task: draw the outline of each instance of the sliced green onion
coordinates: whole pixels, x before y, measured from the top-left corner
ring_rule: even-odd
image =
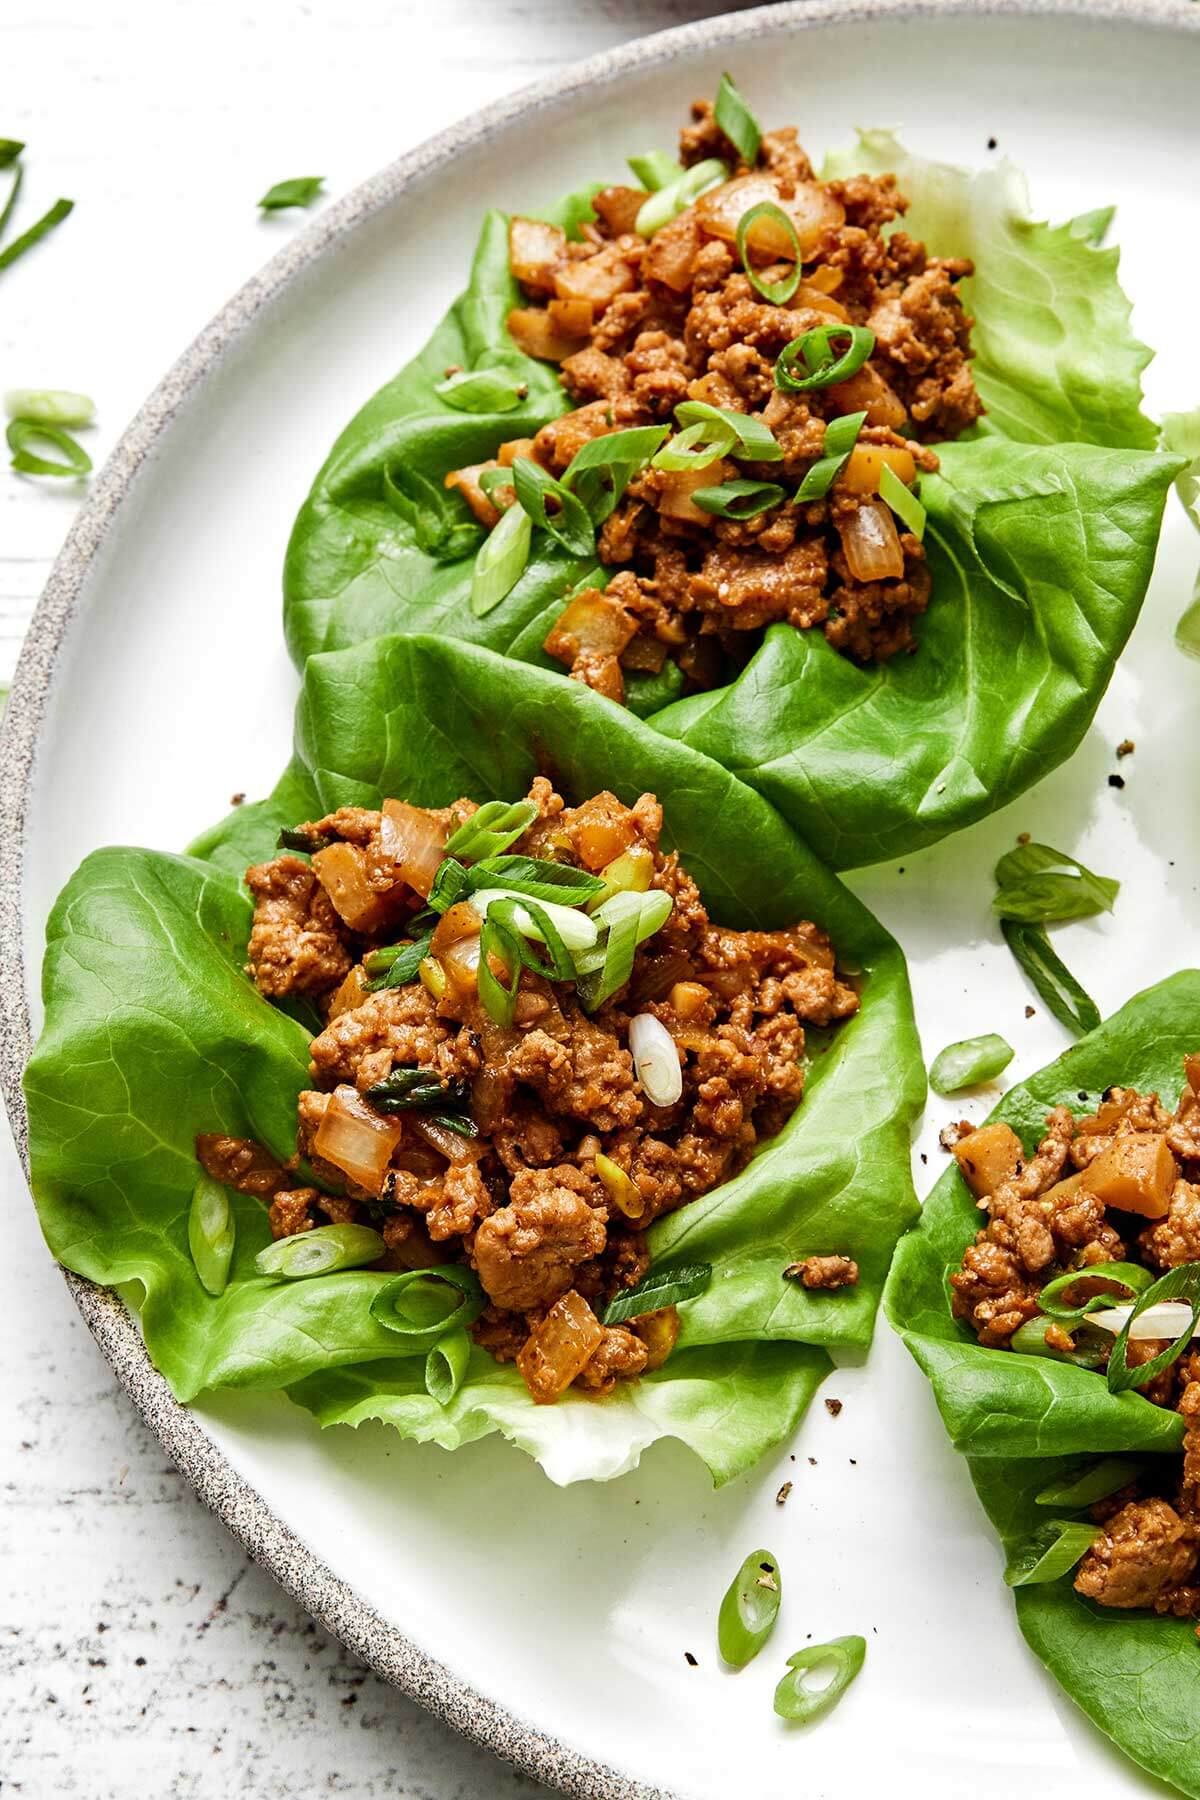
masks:
[[[712,1281],[711,1264],[695,1264],[664,1270],[653,1270],[634,1288],[620,1290],[608,1304],[603,1314],[603,1324],[612,1325],[673,1305],[678,1305],[704,1294]]]
[[[451,501],[447,490],[440,490],[418,472],[402,464],[384,467],[382,478],[383,497],[389,506],[412,527],[418,549],[439,561],[454,561],[481,544],[481,531],[477,521],[462,518],[456,509],[465,503]]]
[[[755,291],[770,303],[783,305],[792,298],[800,284],[802,273],[802,255],[800,243],[793,221],[776,201],[762,201],[749,208],[740,218],[736,230],[736,247],[744,271]],[[748,239],[749,230],[757,220],[766,217],[785,228],[794,251],[794,262],[791,272],[779,282],[769,283],[762,280],[750,261]]]
[[[546,909],[531,900],[494,899],[488,909],[488,915],[521,935],[521,962],[548,980],[574,981],[575,967],[561,935]],[[549,962],[544,962],[533,953],[525,940],[536,933],[537,940],[545,945],[549,953]],[[531,928],[526,932],[524,924],[527,919]]]
[[[953,1043],[943,1049],[935,1059],[929,1070],[930,1085],[937,1094],[947,1095],[995,1077],[1011,1062],[1015,1051],[999,1034],[989,1034]]]
[[[1089,1550],[1102,1531],[1096,1525],[1067,1520],[1057,1520],[1040,1527],[1034,1535],[1009,1561],[1004,1572],[1004,1581],[1011,1587],[1045,1584],[1056,1580],[1069,1572]]]
[[[690,497],[695,505],[705,512],[721,517],[739,520],[746,520],[772,508],[786,499],[786,491],[776,483],[739,479],[713,487],[696,490]]]
[[[1151,1271],[1142,1266],[1124,1262],[1105,1262],[1067,1272],[1055,1278],[1039,1291],[1037,1301],[1040,1309],[1048,1318],[1068,1327],[1080,1323],[1092,1313],[1109,1309],[1113,1306],[1126,1304],[1126,1297],[1108,1292],[1091,1295],[1078,1305],[1059,1301],[1059,1296],[1067,1294],[1074,1285],[1085,1280],[1101,1279],[1126,1289],[1129,1298],[1134,1299],[1151,1285],[1153,1278]]]
[[[270,211],[310,206],[318,196],[324,182],[324,177],[309,176],[284,180],[272,186],[259,201],[258,205],[261,210]]]
[[[670,434],[670,426],[630,428],[611,432],[590,440],[578,451],[562,477],[562,484],[578,494],[594,524],[599,525],[612,513],[633,476],[643,469]]]
[[[22,165],[18,163],[12,168],[12,175],[7,195],[0,211],[0,240],[2,240],[9,221],[14,211],[21,191],[24,178],[24,170]]]
[[[885,462],[881,468],[879,482],[879,496],[901,520],[911,534],[919,541],[923,539],[926,523],[926,512],[916,493],[903,483],[889,464]]]
[[[713,427],[707,422],[701,421],[690,425],[670,439],[653,457],[651,467],[671,472],[699,471],[730,453],[736,440],[732,431]]]
[[[825,428],[821,458],[808,469],[795,496],[797,502],[805,502],[823,497],[844,466],[856,442],[867,415],[865,411],[841,416],[829,422]]]
[[[483,368],[460,371],[435,384],[434,392],[455,410],[473,413],[501,413],[515,410],[528,395],[528,383],[515,374],[505,374],[500,369]]]
[[[1099,1026],[1101,1018],[1098,1008],[1052,949],[1043,927],[1002,918],[1001,931],[1014,957],[1047,1007],[1058,1021],[1078,1034],[1090,1032]]]
[[[1120,1456],[1109,1456],[1050,1483],[1034,1497],[1037,1505],[1058,1505],[1070,1508],[1086,1507],[1119,1491],[1136,1479],[1145,1465],[1142,1461]]]
[[[511,467],[486,468],[480,472],[478,480],[481,491],[497,506],[496,493],[503,488],[515,489],[515,481]]]
[[[652,193],[640,209],[635,222],[635,231],[647,239],[689,207],[702,193],[726,180],[729,172],[725,163],[717,159],[707,159],[686,170],[672,182]]]
[[[717,126],[736,149],[742,162],[748,166],[753,166],[757,159],[761,140],[761,130],[756,118],[728,73],[723,73],[714,106],[714,119]]]
[[[605,885],[601,877],[570,864],[562,864],[523,855],[496,855],[483,858],[474,865],[467,878],[467,885],[501,887],[543,902],[551,901],[570,906],[583,906],[602,893]]]
[[[1104,1368],[1111,1341],[1094,1328],[1078,1328],[1072,1333],[1074,1348],[1068,1351],[1046,1342],[1048,1330],[1063,1328],[1051,1319],[1043,1316],[1028,1320],[1013,1333],[1010,1340],[1010,1349],[1019,1354],[1039,1356],[1093,1370]]]
[[[444,1407],[455,1398],[465,1376],[472,1348],[471,1341],[465,1329],[459,1325],[448,1332],[428,1351],[425,1368],[425,1386],[430,1397]]]
[[[480,953],[477,974],[477,987],[481,1002],[493,1022],[505,1029],[511,1028],[515,1018],[515,1006],[524,960],[523,946],[518,932],[499,918],[485,917],[481,928]],[[497,957],[507,972],[508,981],[502,981],[491,968],[492,956]]]
[[[587,903],[587,910],[594,914],[600,905],[620,892],[645,892],[651,884],[655,870],[653,855],[643,846],[639,846],[640,854],[627,850],[603,867],[600,877],[603,886],[595,899]]]
[[[519,580],[528,562],[532,540],[532,520],[523,507],[514,506],[507,510],[480,547],[473,570],[470,603],[474,617],[483,617],[502,602]]]
[[[93,423],[95,415],[95,403],[89,396],[62,390],[12,389],[5,396],[5,409],[10,418],[74,428],[84,427]]]
[[[1114,1344],[1108,1362],[1107,1379],[1109,1390],[1115,1394],[1134,1388],[1141,1388],[1175,1363],[1190,1342],[1200,1322],[1200,1260],[1177,1265],[1141,1293]],[[1151,1305],[1168,1300],[1185,1300],[1191,1310],[1190,1320],[1184,1330],[1168,1348],[1144,1364],[1131,1368],[1127,1362],[1127,1347],[1130,1329],[1135,1319]]]
[[[10,266],[69,216],[74,206],[73,200],[60,199],[49,209],[47,213],[23,234],[11,242],[0,254],[0,272]],[[16,180],[4,212],[4,221],[9,216],[17,185]]]
[[[496,801],[485,803],[450,836],[445,847],[446,854],[470,862],[497,855],[505,850],[522,835],[539,816],[536,802],[525,800],[514,803]]]
[[[674,183],[684,172],[677,159],[667,151],[653,150],[627,158],[628,165],[641,185],[650,192],[655,192]]]
[[[470,876],[466,868],[453,857],[446,857],[437,869],[427,898],[429,907],[436,913],[444,913],[468,892],[470,885]]]
[[[875,335],[869,328],[839,321],[811,329],[787,344],[781,352],[775,364],[775,385],[779,390],[798,392],[818,390],[846,381],[865,364],[875,347]],[[846,348],[839,353],[834,345],[847,340]],[[806,373],[797,375],[796,368],[800,361]]]
[[[274,1242],[256,1255],[254,1266],[258,1274],[289,1280],[310,1278],[362,1266],[376,1261],[384,1254],[385,1245],[380,1233],[370,1227],[354,1224],[326,1225]]]
[[[224,1186],[205,1173],[197,1180],[192,1196],[188,1219],[188,1240],[190,1253],[200,1282],[209,1295],[219,1298],[227,1286],[235,1241],[236,1225],[228,1194]]]
[[[513,901],[516,909],[502,921],[521,935],[544,943],[545,920],[549,919],[550,925],[568,951],[588,950],[597,942],[598,926],[594,919],[581,911],[549,901],[537,906],[521,892],[499,886],[474,890],[467,896],[473,908],[484,918],[490,916],[493,905],[499,901]],[[535,914],[541,915],[541,924]]]
[[[8,138],[0,137],[0,169],[7,167],[14,163],[26,146],[24,142]]]
[[[1120,887],[1119,880],[1096,875],[1076,859],[1045,844],[1032,842],[1015,847],[998,861],[994,873],[998,891],[993,900],[993,910],[1003,918],[1029,923],[1044,924],[1091,916],[1112,909]]]
[[[281,828],[277,836],[276,848],[311,854],[328,847],[337,840],[320,833],[313,833],[303,826]]]
[[[407,1271],[382,1285],[373,1296],[369,1310],[374,1321],[407,1341],[405,1348],[414,1353],[429,1349],[449,1331],[466,1327],[481,1315],[487,1300],[476,1273],[465,1264],[450,1264]]]
[[[368,953],[363,961],[369,979],[364,983],[364,991],[371,992],[404,986],[416,979],[420,965],[430,953],[432,938],[431,931],[414,942]]]
[[[777,461],[783,458],[783,449],[771,430],[760,418],[731,409],[717,407],[707,402],[691,400],[680,403],[675,409],[676,419],[684,426],[705,421],[716,427],[723,426],[735,435],[736,447],[732,453],[736,458],[756,462]]]
[[[561,481],[557,480],[531,458],[519,457],[513,461],[511,473],[518,502],[534,524],[545,530],[571,553],[580,556],[595,556],[595,529],[587,510],[580,498]],[[560,510],[552,514],[548,511],[547,502],[552,498]]]
[[[769,1552],[759,1549],[746,1558],[723,1597],[719,1610],[717,1630],[718,1646],[722,1659],[733,1668],[745,1667],[765,1645],[776,1625],[782,1594],[778,1562]]]
[[[581,1002],[588,1011],[594,1011],[628,982],[632,974],[636,950],[641,943],[663,927],[673,908],[671,897],[662,890],[624,891],[612,896],[591,916],[606,932],[603,943],[575,959],[578,991]]]
[[[1114,204],[1077,215],[1068,221],[1068,228],[1072,235],[1095,247],[1101,246],[1110,227],[1116,210]]]
[[[793,1722],[808,1724],[825,1715],[836,1705],[862,1668],[866,1653],[865,1639],[858,1635],[847,1635],[822,1644],[809,1646],[788,1658],[788,1671],[776,1686],[773,1709],[781,1717]],[[809,1687],[804,1680],[805,1673],[832,1667],[832,1678],[820,1688]]]
[[[51,424],[45,424],[23,419],[11,419],[7,427],[7,441],[12,451],[11,467],[21,473],[64,478],[79,478],[88,474],[93,466],[90,456],[64,428]],[[49,444],[61,451],[66,460],[59,462],[38,454],[27,446],[38,443]]]
[[[465,1110],[468,1103],[467,1089],[460,1081],[444,1085],[436,1070],[424,1067],[402,1066],[393,1069],[386,1077],[368,1087],[364,1096],[376,1111],[386,1114],[398,1114],[410,1110],[433,1110],[443,1113]],[[472,1120],[464,1119],[465,1130],[463,1135],[477,1135],[477,1130]]]

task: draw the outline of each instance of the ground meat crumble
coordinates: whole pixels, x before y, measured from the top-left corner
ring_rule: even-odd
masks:
[[[646,193],[620,186],[601,190],[579,240],[538,220],[515,218],[510,231],[510,262],[526,302],[509,314],[509,331],[527,353],[557,362],[574,409],[526,439],[501,446],[497,459],[446,477],[490,529],[513,489],[482,491],[479,474],[528,455],[558,477],[585,442],[615,430],[671,422],[681,402],[701,401],[761,420],[782,447],[782,461],[717,460],[702,470],[640,472],[600,531],[598,553],[611,574],[604,590],[574,596],[544,643],[576,678],[622,702],[630,674],[657,675],[672,658],[690,690],[709,688],[748,658],[765,626],[777,620],[822,631],[833,647],[864,663],[916,648],[911,625],[928,603],[931,582],[922,546],[878,498],[879,471],[885,460],[906,483],[939,465],[930,443],[959,436],[983,411],[972,379],[969,319],[957,289],[971,262],[933,257],[895,223],[909,206],[892,175],[819,182],[792,129],[765,133],[752,170],[717,129],[710,105],[699,102],[681,143],[684,164],[718,154],[732,171],[731,181],[707,194],[646,240],[633,229]],[[866,415],[852,460],[823,498],[799,503],[790,498],[743,522],[702,511],[690,498],[696,490],[739,477],[780,483],[790,497],[822,453],[826,421],[861,410]],[[795,295],[780,305],[763,300],[744,271],[733,240],[741,212],[766,199],[785,207],[797,225],[805,272]],[[867,327],[875,338],[870,358],[847,381],[814,391],[786,392],[775,387],[775,362],[787,343],[832,321]],[[753,227],[749,239],[756,275],[777,283],[792,265],[768,264],[776,244],[756,247]],[[872,562],[861,547],[867,535],[887,543]]]
[[[511,1027],[496,1023],[480,1000],[470,949],[478,956],[479,917],[463,901],[443,913],[418,979],[372,989],[363,959],[375,948],[408,939],[450,832],[476,810],[469,800],[436,812],[387,801],[381,811],[350,807],[287,834],[312,846],[312,861],[284,854],[247,872],[256,907],[247,970],[266,996],[306,995],[326,1018],[311,1046],[311,1086],[299,1095],[296,1155],[286,1167],[249,1141],[207,1135],[196,1151],[208,1173],[265,1203],[276,1238],[350,1220],[378,1225],[388,1250],[382,1266],[410,1270],[464,1259],[475,1270],[488,1302],[472,1334],[499,1361],[516,1361],[537,1399],[547,1399],[544,1345],[557,1332],[582,1350],[569,1380],[594,1395],[659,1365],[674,1344],[679,1318],[671,1307],[606,1328],[598,1318],[615,1292],[636,1286],[649,1267],[645,1230],[655,1219],[729,1178],[801,1102],[806,1025],[829,1026],[857,1011],[858,993],[838,975],[830,940],[809,922],[776,931],[737,931],[713,924],[679,856],[661,849],[662,809],[650,794],[628,807],[608,792],[570,808],[541,776],[529,794],[536,815],[509,852],[599,872],[631,859],[674,903],[665,924],[638,948],[630,981],[589,1014],[573,986],[524,971]],[[654,1104],[642,1087],[629,1046],[630,1022],[639,1013],[660,1021],[680,1057],[683,1093],[673,1105]],[[421,1070],[447,1105],[466,1105],[477,1135],[457,1135],[420,1110],[384,1115],[367,1097],[376,1084],[404,1070]],[[858,1279],[855,1264],[843,1255],[818,1255],[798,1267],[806,1287],[839,1287]]]
[[[1172,1114],[1155,1095],[1117,1087],[1108,1089],[1094,1114],[1077,1118],[1066,1105],[1051,1110],[1033,1156],[1007,1124],[990,1124],[961,1137],[952,1147],[964,1177],[989,1217],[950,1278],[953,1312],[990,1348],[1021,1349],[1020,1328],[1043,1318],[1038,1297],[1049,1282],[1071,1270],[1080,1274],[1068,1291],[1070,1304],[1079,1304],[1092,1293],[1112,1292],[1115,1303],[1128,1300],[1128,1293],[1086,1273],[1101,1263],[1140,1263],[1156,1277],[1181,1264],[1200,1261],[1200,1056],[1188,1056],[1181,1100]],[[1200,1619],[1200,1354],[1191,1350],[1139,1390],[1150,1402],[1179,1411],[1185,1423],[1182,1470],[1176,1489],[1165,1495],[1161,1479],[1138,1481],[1092,1508],[1098,1535],[1076,1571],[1076,1591],[1105,1606]],[[1063,1356],[1089,1348],[1091,1365],[1104,1368],[1111,1339],[1097,1328],[1045,1326],[1046,1343]],[[1126,1353],[1131,1367],[1148,1361],[1168,1347],[1164,1340],[1129,1339]]]

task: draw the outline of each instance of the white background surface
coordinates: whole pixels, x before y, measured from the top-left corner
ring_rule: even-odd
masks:
[[[97,466],[155,381],[218,308],[308,214],[260,218],[254,202],[274,180],[321,172],[334,196],[453,120],[564,63],[659,28],[729,8],[681,0],[388,0],[0,0],[0,134],[27,141],[19,230],[64,194],[77,209],[52,238],[4,277],[0,298],[0,385],[80,388],[97,399],[100,424],[84,438]],[[502,1800],[536,1791],[378,1681],[308,1620],[200,1505],[136,1417],[88,1335],[44,1248],[3,1123],[0,1164],[8,1301],[0,1316],[0,1793],[105,1800],[138,1792],[163,1800],[351,1795],[367,1800]],[[8,682],[26,622],[78,502],[70,484],[30,483],[9,473],[0,458],[0,680]]]

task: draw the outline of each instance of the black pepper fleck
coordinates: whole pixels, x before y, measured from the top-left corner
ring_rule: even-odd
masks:
[[[684,1651],[685,1660],[690,1667],[698,1667],[698,1659],[689,1651]]]
[[[1107,780],[1108,787],[1120,790],[1124,788],[1126,784],[1123,777],[1115,773],[1109,775]]]

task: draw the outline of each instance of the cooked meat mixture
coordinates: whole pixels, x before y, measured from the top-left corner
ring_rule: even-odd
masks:
[[[952,1148],[964,1176],[989,1218],[951,1277],[954,1315],[967,1323],[985,1346],[1067,1358],[1097,1369],[1106,1368],[1114,1333],[1089,1321],[1068,1326],[1047,1320],[1039,1302],[1044,1287],[1074,1270],[1080,1277],[1058,1293],[1059,1302],[1078,1308],[1092,1295],[1112,1294],[1112,1306],[1129,1306],[1129,1289],[1088,1271],[1113,1261],[1141,1265],[1153,1279],[1182,1264],[1200,1261],[1200,1056],[1188,1056],[1181,1099],[1173,1114],[1152,1094],[1111,1087],[1094,1114],[1077,1118],[1063,1105],[1047,1114],[1044,1137],[1031,1157],[1008,1125],[991,1123],[962,1137]],[[1099,1533],[1076,1573],[1076,1590],[1103,1605],[1200,1618],[1200,1355],[1193,1349],[1139,1388],[1146,1400],[1179,1411],[1185,1421],[1184,1456],[1177,1489],[1166,1496],[1138,1482],[1092,1509]],[[1149,1362],[1173,1342],[1172,1338],[1129,1337],[1126,1358],[1132,1368]]]
[[[878,496],[885,464],[906,485],[939,465],[930,444],[963,433],[983,412],[971,375],[970,326],[956,285],[973,270],[969,260],[930,257],[921,243],[892,225],[908,207],[892,175],[819,182],[792,128],[765,133],[752,169],[717,129],[708,103],[698,103],[681,141],[684,165],[719,156],[730,176],[646,238],[634,229],[646,192],[619,186],[600,191],[579,242],[539,220],[513,219],[509,260],[527,302],[509,315],[510,334],[528,354],[558,362],[574,409],[529,439],[502,445],[497,459],[448,476],[489,529],[516,496],[510,486],[483,492],[480,474],[528,456],[557,478],[592,439],[631,427],[690,423],[686,403],[699,401],[745,419],[776,440],[770,460],[726,432],[704,467],[641,466],[599,533],[599,558],[613,572],[605,588],[574,596],[544,644],[577,678],[621,702],[629,673],[658,674],[671,657],[691,690],[710,687],[749,656],[763,627],[775,621],[822,630],[833,647],[865,663],[916,648],[911,625],[930,599],[930,577],[921,544]],[[865,329],[871,351],[846,378],[794,392],[780,376],[781,352],[817,329],[840,326]],[[849,459],[826,492],[800,502],[797,487],[825,453],[829,422],[865,414]],[[773,501],[749,518],[716,516],[691,498],[698,490],[743,480],[778,484]],[[778,286],[795,271],[795,243],[776,216],[759,216],[746,233],[747,268],[736,246],[737,223],[752,206],[770,201],[790,219],[803,259],[802,279],[785,302],[766,300],[750,279]]]
[[[672,1307],[606,1326],[600,1316],[617,1291],[636,1287],[648,1269],[645,1230],[658,1217],[729,1178],[801,1102],[806,1024],[829,1026],[858,1010],[857,992],[839,977],[829,939],[809,922],[776,931],[736,931],[711,923],[691,876],[660,844],[662,809],[648,793],[630,807],[604,792],[572,808],[539,776],[524,803],[479,811],[470,800],[432,812],[389,799],[379,811],[350,807],[284,835],[311,848],[311,862],[286,854],[247,872],[256,907],[248,970],[265,995],[314,994],[327,1022],[311,1046],[311,1087],[299,1096],[297,1153],[287,1172],[253,1143],[206,1135],[196,1147],[208,1172],[268,1203],[273,1234],[284,1238],[327,1223],[376,1223],[387,1247],[385,1265],[402,1271],[464,1260],[476,1272],[486,1303],[472,1333],[499,1361],[515,1360],[536,1399],[553,1400],[571,1383],[597,1394],[664,1361],[679,1327]],[[839,1286],[857,1278],[849,1258],[822,1255],[804,1264],[806,1285]],[[624,962],[614,947],[620,908],[639,921]],[[489,933],[504,917],[531,957]],[[555,967],[554,924],[574,954]],[[504,831],[488,834],[498,809],[508,815]],[[547,887],[575,904],[550,904]]]

